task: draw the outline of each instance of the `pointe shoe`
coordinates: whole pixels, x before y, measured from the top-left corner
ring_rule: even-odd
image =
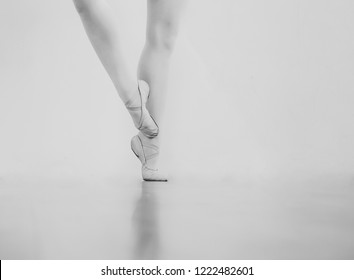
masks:
[[[142,176],[145,181],[167,181],[167,175],[163,174],[157,169],[150,168],[148,162],[149,160],[154,158],[158,156],[159,152],[159,147],[155,145],[151,144],[148,145],[143,143],[138,134],[131,139],[131,148],[134,153],[142,163]]]
[[[140,106],[131,106],[127,105],[126,107],[131,114],[135,125],[137,129],[141,131],[145,136],[149,138],[153,138],[157,136],[159,132],[159,128],[157,124],[148,111],[146,105],[150,93],[149,86],[145,81],[139,79],[138,84],[138,89],[140,100]],[[139,114],[135,114],[135,112],[139,112]]]

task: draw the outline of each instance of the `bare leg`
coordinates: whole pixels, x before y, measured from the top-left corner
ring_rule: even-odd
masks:
[[[179,23],[183,9],[185,5],[186,0],[147,0],[147,19],[146,42],[140,60],[138,72],[138,77],[143,80],[147,81],[150,87],[150,98],[148,104],[148,109],[156,121],[160,123],[163,114],[168,76],[168,71],[170,59],[178,32]],[[148,141],[159,147],[160,136]],[[158,156],[150,161],[150,167],[156,167]]]
[[[87,34],[96,52],[117,90],[119,95],[128,108],[130,113],[137,128],[143,132],[147,136],[152,137],[156,136],[158,129],[156,125],[143,105],[145,99],[139,93],[137,82],[133,75],[129,72],[125,62],[123,53],[121,49],[121,44],[118,29],[111,10],[106,1],[107,0],[73,0],[81,19]],[[143,95],[147,95],[145,89]]]
[[[167,81],[168,79],[168,71],[170,59],[178,31],[179,23],[182,11],[185,4],[185,0],[148,0],[146,40],[145,45],[140,60],[138,72],[138,77],[148,82],[151,90],[151,96],[149,100],[148,107],[150,112],[159,123],[163,112]]]
[[[74,0],[74,3],[83,23],[86,32],[94,48],[102,63],[113,82],[120,96],[124,103],[129,101],[132,92],[136,90],[136,79],[129,73],[125,63],[120,45],[118,28],[113,16],[111,9],[105,0]]]

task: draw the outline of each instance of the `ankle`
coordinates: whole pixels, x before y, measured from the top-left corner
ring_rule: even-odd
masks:
[[[149,92],[149,86],[145,81],[141,80],[137,81],[139,82],[132,83],[128,83],[118,91],[121,93],[122,99],[126,107],[140,107],[141,105],[141,92],[139,91],[145,91]]]
[[[127,108],[140,107],[141,105],[141,99],[137,87],[135,87],[135,88],[127,90],[123,93],[124,97],[122,99],[126,107]]]

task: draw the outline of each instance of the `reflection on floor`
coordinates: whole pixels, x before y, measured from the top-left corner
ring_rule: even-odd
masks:
[[[87,182],[83,180],[5,179],[0,180],[0,259],[354,259],[354,191],[352,182],[336,180],[265,180],[261,182],[242,182],[232,178],[224,178],[204,180],[195,178],[174,179],[167,183],[154,183],[142,182],[131,179],[105,179]]]

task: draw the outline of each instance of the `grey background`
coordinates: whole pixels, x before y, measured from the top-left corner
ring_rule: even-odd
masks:
[[[314,193],[317,202],[323,209],[338,207],[326,230],[342,228],[333,236],[342,241],[340,249],[324,253],[262,254],[255,250],[248,254],[233,254],[231,249],[216,249],[205,252],[200,247],[189,254],[178,253],[178,248],[167,250],[160,257],[168,258],[209,257],[231,258],[312,257],[354,257],[343,248],[354,248],[348,238],[353,231],[350,215],[354,180],[354,88],[353,84],[354,66],[354,3],[350,1],[279,1],[190,0],[172,61],[167,111],[163,126],[164,140],[162,163],[170,170],[172,182],[183,182],[175,186],[181,197],[190,197],[190,213],[201,211],[196,217],[203,217],[203,210],[211,209],[208,204],[221,187],[253,186],[254,194],[267,194],[265,185],[275,192],[274,203],[299,198],[302,203],[303,194]],[[97,251],[87,252],[79,246],[76,251],[60,251],[58,234],[70,225],[65,223],[53,232],[46,231],[51,215],[45,218],[39,213],[57,213],[49,205],[54,201],[65,201],[69,206],[62,209],[69,216],[79,207],[86,209],[86,215],[97,213],[80,199],[79,192],[92,188],[90,197],[105,196],[103,190],[117,192],[107,186],[126,182],[126,186],[137,184],[138,188],[121,187],[119,213],[128,213],[124,220],[128,226],[130,211],[141,196],[139,166],[129,147],[129,141],[135,130],[109,79],[90,45],[71,1],[19,1],[0,1],[0,134],[0,222],[1,228],[0,257],[11,258],[96,258],[128,258],[129,248],[117,255]],[[127,58],[134,72],[144,41],[145,1],[111,1],[120,25]],[[219,209],[215,218],[228,216],[217,206],[228,205],[235,210],[238,195],[229,190],[214,206]],[[198,204],[198,198],[205,184],[213,190]],[[106,205],[105,213],[113,213],[116,206],[112,200],[112,208]],[[310,200],[306,204],[311,213],[316,205]],[[236,229],[225,227],[229,239]],[[284,186],[288,188],[284,198],[278,193]],[[121,231],[124,226],[115,228],[127,239],[130,235]],[[153,186],[155,197],[164,196]],[[254,201],[250,205],[256,209],[260,205]],[[39,227],[33,220],[40,216]],[[64,216],[58,215],[58,221],[65,221]],[[247,191],[244,197],[253,198]],[[74,185],[76,193],[71,196]],[[280,225],[288,218],[278,221]],[[216,239],[222,237],[214,232]],[[205,242],[213,239],[207,236]]]

